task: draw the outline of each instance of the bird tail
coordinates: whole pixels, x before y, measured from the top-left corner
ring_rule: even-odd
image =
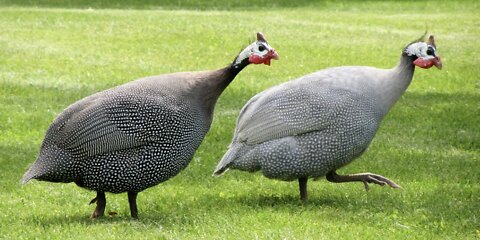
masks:
[[[23,176],[20,182],[22,185],[25,184],[36,177],[36,173],[38,172],[37,167],[35,162]]]
[[[72,180],[68,173],[69,168],[73,162],[72,158],[68,153],[61,149],[53,145],[47,149],[42,149],[38,157],[35,162],[23,176],[20,182],[21,184],[25,184],[31,180],[34,179],[45,181],[56,182],[71,182]]]
[[[237,157],[237,153],[239,149],[240,146],[237,144],[232,144],[228,150],[224,155],[214,171],[213,176],[219,176],[221,175],[228,170],[229,167]]]

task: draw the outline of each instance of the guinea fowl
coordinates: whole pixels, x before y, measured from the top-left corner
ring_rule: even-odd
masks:
[[[429,68],[434,65],[441,70],[442,64],[437,54],[433,35],[425,43],[423,38],[413,42],[404,48],[399,64],[391,69],[383,69],[361,66],[334,67],[313,73],[268,89],[251,98],[240,112],[231,145],[214,171],[214,175],[220,175],[229,168],[253,172],[261,170],[265,177],[289,181],[298,179],[301,199],[307,200],[307,181],[309,177],[318,178],[324,176],[331,182],[349,182],[356,181],[363,182],[367,191],[369,183],[383,185],[387,184],[393,188],[401,187],[394,182],[380,175],[369,173],[364,173],[349,175],[337,175],[336,170],[349,163],[362,154],[370,144],[382,120],[389,110],[405,91],[411,82],[415,67]]]
[[[78,186],[96,191],[97,195],[91,202],[97,204],[92,216],[94,218],[104,215],[106,203],[105,192],[119,193],[128,192],[131,217],[138,218],[136,199],[138,193],[173,177],[188,165],[211,125],[215,103],[222,92],[242,69],[251,63],[258,64],[270,64],[271,59],[278,59],[278,54],[267,42],[261,33],[257,33],[257,40],[242,50],[230,65],[219,70],[195,72],[183,72],[143,78],[89,96],[71,105],[56,118],[47,131],[37,160],[24,175],[22,179],[23,185],[32,179],[54,182],[75,182]]]

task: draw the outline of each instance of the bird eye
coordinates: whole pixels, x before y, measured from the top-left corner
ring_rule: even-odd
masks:
[[[264,51],[266,49],[264,45],[260,45],[258,48],[259,51]]]
[[[434,55],[434,51],[432,47],[428,47],[427,52],[426,50],[427,55]]]

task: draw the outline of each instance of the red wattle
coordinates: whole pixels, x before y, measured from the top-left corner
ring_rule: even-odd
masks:
[[[264,59],[259,56],[255,55],[251,55],[249,58],[250,63],[256,64],[260,64],[264,62]]]
[[[432,59],[428,59],[418,58],[412,63],[419,67],[427,69],[433,66],[434,65],[434,61]]]

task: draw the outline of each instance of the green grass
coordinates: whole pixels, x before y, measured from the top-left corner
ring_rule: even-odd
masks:
[[[8,1],[0,3],[0,239],[138,239],[142,238],[171,239],[479,239],[480,235],[480,61],[477,41],[480,37],[480,7],[477,1],[327,2],[301,1],[297,7],[287,1],[165,1],[162,5],[151,1],[96,1],[71,1],[36,0]],[[271,45],[277,49],[281,58],[270,66],[248,66],[227,89],[218,102],[212,128],[187,169],[168,181],[139,194],[140,221],[130,221],[126,194],[107,194],[107,211],[116,211],[119,215],[96,220],[88,219],[94,207],[87,204],[96,194],[71,184],[36,182],[21,186],[18,180],[34,160],[45,132],[54,117],[70,104],[85,96],[144,76],[181,71],[216,69],[229,64],[241,48],[252,40],[256,31],[264,32]],[[396,64],[403,46],[421,35],[427,27],[435,36],[444,67],[443,71],[418,69],[410,88],[386,118],[369,150],[359,159],[342,169],[341,173],[373,172],[389,177],[404,187],[403,191],[373,186],[367,194],[360,183],[333,184],[323,180],[309,183],[310,200],[306,203],[299,202],[297,183],[269,180],[260,175],[231,170],[219,179],[210,175],[229,144],[238,111],[249,98],[263,89],[329,66],[348,65],[366,65],[388,68]]]

